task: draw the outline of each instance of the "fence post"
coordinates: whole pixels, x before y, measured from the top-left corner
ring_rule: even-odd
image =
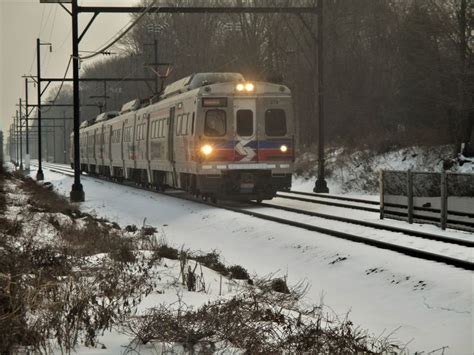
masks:
[[[441,190],[441,212],[440,219],[441,227],[444,231],[446,229],[447,221],[447,176],[445,172],[441,172],[441,185],[440,183]]]
[[[408,223],[411,224],[413,223],[413,177],[412,172],[409,168],[407,174],[407,205]]]
[[[385,174],[383,169],[381,169],[379,175],[379,181],[380,201],[380,219],[384,219],[384,193],[385,195],[384,189],[385,191],[384,176]]]

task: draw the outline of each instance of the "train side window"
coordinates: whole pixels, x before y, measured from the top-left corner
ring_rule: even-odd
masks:
[[[178,115],[176,118],[175,124],[176,126],[176,133],[175,131],[176,136],[179,136],[181,131],[182,117],[182,115]]]
[[[253,112],[247,109],[237,110],[236,120],[237,122],[237,134],[240,136],[252,136],[254,131],[253,122]]]
[[[181,130],[181,134],[183,135],[187,135],[188,129],[188,121],[189,114],[185,114],[184,116],[183,114],[183,122]]]
[[[214,109],[206,112],[205,124],[204,135],[214,137],[223,136],[226,134],[226,112],[222,110]]]
[[[265,132],[267,136],[283,136],[287,134],[287,130],[286,119],[285,111],[281,109],[268,109],[265,113]]]

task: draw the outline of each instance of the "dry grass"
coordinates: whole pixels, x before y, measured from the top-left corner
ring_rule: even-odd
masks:
[[[135,337],[130,346],[130,352],[140,352],[140,346],[154,342],[169,344],[177,343],[183,345],[185,351],[192,353],[212,353],[217,350],[228,350],[237,348],[249,353],[279,354],[284,352],[289,353],[334,354],[360,354],[389,353],[398,349],[397,345],[385,338],[379,339],[368,336],[365,332],[356,328],[348,318],[340,319],[335,316],[329,317],[323,310],[322,306],[307,310],[299,308],[294,301],[302,295],[293,289],[287,294],[275,293],[268,289],[249,287],[246,291],[229,300],[221,300],[206,304],[196,310],[187,308],[184,304],[177,310],[162,306],[150,310],[146,316],[134,319],[129,325],[129,334]]]
[[[16,176],[21,180],[20,188],[31,196],[28,201],[34,211],[47,211],[51,213],[62,213],[72,217],[75,214],[81,214],[78,210],[70,204],[69,200],[49,189],[47,185],[43,185],[38,183],[30,177],[26,177],[22,175]]]
[[[73,208],[66,199],[20,175],[0,175],[0,200],[5,211],[7,202],[3,187],[6,179],[10,179],[29,195],[30,209],[22,212],[26,219],[37,212],[52,213],[45,221],[55,228],[61,241],[42,245],[35,240],[35,231],[25,230],[19,220],[11,220],[0,216],[0,354],[9,354],[20,349],[50,354],[51,340],[55,339],[62,352],[69,352],[80,342],[92,346],[97,345],[97,335],[128,317],[137,303],[152,290],[152,280],[149,273],[152,266],[149,261],[135,255],[133,242],[109,223],[81,213]],[[62,213],[71,217],[72,224],[61,225],[53,217],[53,213]],[[91,256],[95,256],[96,261],[92,262]]]

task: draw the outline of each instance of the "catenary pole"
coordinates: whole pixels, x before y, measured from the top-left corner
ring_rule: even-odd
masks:
[[[15,156],[15,166],[18,166],[19,158],[19,147],[18,140],[19,142],[18,127],[18,110],[16,110],[15,123],[14,129],[15,135],[15,150],[16,148]]]
[[[23,128],[22,119],[22,100],[20,97],[19,102],[19,119],[20,137],[20,170],[23,170],[23,140],[22,135],[23,137],[22,126]]]
[[[41,125],[41,87],[40,54],[40,40],[41,39],[37,38],[37,68],[37,98],[38,96],[37,103],[37,117],[38,145],[38,168],[36,178],[39,181],[44,180],[44,176],[42,168],[42,148]]]
[[[29,115],[29,109],[28,102],[29,104],[28,97],[28,80],[29,79],[25,78],[25,121],[26,141],[26,147],[25,164],[25,168],[28,172],[30,169],[30,162],[29,143],[29,121],[28,123]]]
[[[318,94],[318,176],[313,191],[317,193],[328,193],[329,191],[324,174],[324,134],[324,66],[323,43],[323,0],[318,0],[318,13],[317,22],[318,34],[316,39],[317,57]]]
[[[73,138],[74,147],[73,151],[74,155],[74,182],[70,194],[71,201],[76,202],[81,202],[85,200],[85,194],[80,179],[80,157],[79,144],[80,140],[79,133],[80,121],[79,72],[79,50],[78,27],[78,9],[77,0],[72,0],[71,8],[72,26],[72,39],[73,71],[73,115],[74,119],[73,124],[74,137]]]

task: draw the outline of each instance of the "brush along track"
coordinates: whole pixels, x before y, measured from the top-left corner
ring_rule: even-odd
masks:
[[[468,270],[474,270],[474,264],[471,260],[462,259],[428,251],[362,236],[319,226],[279,217],[251,210],[245,207],[236,207],[223,204],[213,204],[191,196],[183,192],[176,191],[170,192],[159,192],[152,188],[138,186],[132,183],[121,182],[121,185],[154,192],[168,196],[223,209],[274,222],[324,234],[347,240],[401,253],[405,255],[422,259],[444,263],[449,265]],[[421,237],[438,241],[446,243],[453,243],[462,245],[467,247],[469,245],[461,244],[461,239],[456,239],[454,243],[450,238],[409,230],[388,226],[381,226],[375,223],[369,227],[381,230],[388,230],[402,233],[417,237]],[[44,164],[44,167],[58,173],[70,176],[73,175],[70,168]],[[300,210],[296,211],[290,211],[286,208],[265,204],[261,207],[271,208],[275,210],[286,210],[289,212],[309,215],[314,213]],[[340,217],[325,215],[317,217],[339,220]],[[113,182],[106,178],[90,176],[99,180]],[[353,223],[353,220],[342,222]],[[471,242],[468,247],[473,247]]]

